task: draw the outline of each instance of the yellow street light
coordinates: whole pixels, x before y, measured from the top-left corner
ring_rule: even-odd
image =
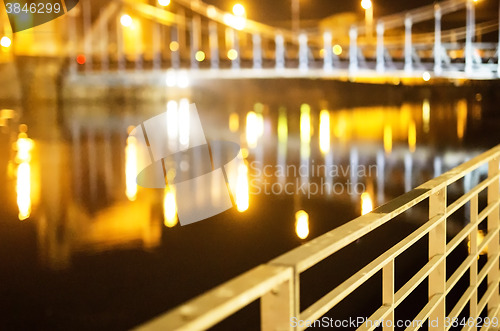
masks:
[[[341,55],[343,50],[341,46],[337,44],[335,45],[334,45],[332,49],[334,54],[338,56]]]
[[[201,62],[205,60],[205,53],[202,51],[197,51],[195,55],[196,60],[199,62]]]
[[[158,3],[159,5],[164,7],[169,5],[171,1],[169,0],[158,0]]]
[[[365,10],[370,9],[372,6],[372,1],[370,0],[362,0],[361,3],[362,8]]]
[[[121,16],[120,21],[121,24],[126,27],[130,27],[132,24],[132,18],[127,14],[125,14]]]
[[[243,5],[242,5],[238,3],[233,6],[233,14],[236,16],[240,17],[244,17],[246,15],[246,11]]]
[[[5,36],[1,38],[0,43],[1,46],[6,48],[10,47],[12,42],[11,43],[11,39]]]
[[[228,59],[232,61],[237,59],[238,57],[238,52],[234,49],[230,49],[227,53],[227,55]]]

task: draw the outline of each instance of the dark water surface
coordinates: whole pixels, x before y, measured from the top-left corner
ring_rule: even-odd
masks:
[[[186,89],[166,91],[166,102],[72,101],[29,99],[19,105],[1,101],[0,125],[0,329],[124,329],[133,327],[217,285],[312,239],[409,190],[500,143],[500,114],[495,86],[482,85],[457,88],[444,87],[422,88],[369,87],[353,89],[350,84],[310,84],[306,81],[257,83],[220,82],[206,82]],[[178,118],[189,103],[196,104],[207,139],[232,141],[240,144],[245,162],[228,172],[238,183],[233,200],[238,206],[201,222],[182,227],[170,212],[180,203],[198,208],[205,195],[216,196],[221,192],[205,192],[207,186],[195,187],[191,196],[178,196],[173,190],[137,188],[134,172],[134,142],[126,137],[132,126],[168,110]],[[307,307],[383,251],[425,222],[427,214],[424,204],[348,247],[302,275],[301,309]],[[380,278],[378,274],[332,312],[330,316],[369,316],[381,301]],[[396,260],[397,289],[427,260],[426,243],[423,239],[415,248]],[[257,329],[259,321],[257,303],[221,325],[219,329]],[[482,168],[457,183],[449,192],[450,201],[479,182],[486,172]],[[412,317],[410,310],[423,307],[427,290],[423,289],[395,314]],[[449,219],[450,235],[458,232],[468,219],[466,206]],[[179,167],[193,172],[199,164],[188,156]],[[178,121],[176,140],[190,127]],[[308,219],[295,220],[298,210],[306,211]],[[467,254],[465,242],[457,254]]]

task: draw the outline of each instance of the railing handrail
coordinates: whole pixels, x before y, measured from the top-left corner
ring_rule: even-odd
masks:
[[[471,284],[447,317],[457,317],[467,303],[471,302],[471,316],[477,317],[488,304],[488,313],[495,316],[500,308],[498,293],[495,295],[500,275],[498,260],[500,254],[498,214],[500,201],[499,188],[500,168],[500,144],[476,157],[425,183],[367,214],[359,217],[288,252],[264,265],[258,267],[194,299],[139,327],[138,330],[154,330],[166,327],[173,330],[202,329],[210,327],[261,297],[262,329],[272,329],[278,326],[291,330],[289,317],[293,316],[305,320],[313,320],[320,317],[376,273],[383,270],[383,305],[368,319],[375,320],[394,318],[394,309],[420,284],[429,277],[429,301],[416,317],[422,321],[432,316],[445,317],[445,297],[458,282],[467,270],[471,270]],[[429,198],[429,220],[416,230],[302,312],[299,306],[299,274],[322,261],[336,252],[414,206]],[[398,291],[394,291],[394,259],[425,235],[433,236],[429,239],[429,261],[405,284]],[[487,178],[451,204],[446,204],[446,189],[451,184],[485,164],[489,165]],[[446,243],[446,218],[467,203],[471,203],[471,221],[450,241]],[[469,235],[471,239],[471,253],[447,280],[445,276],[446,257]],[[478,224],[488,217],[488,233],[480,244],[477,239]],[[478,213],[478,194],[488,187],[488,206]],[[488,246],[488,261],[478,273],[477,255]],[[477,286],[488,276],[488,288],[481,301],[477,302]],[[361,329],[375,329],[364,325]],[[298,330],[307,328],[303,324]]]

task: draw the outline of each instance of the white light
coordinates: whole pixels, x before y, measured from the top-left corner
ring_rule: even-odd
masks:
[[[236,191],[235,203],[239,212],[245,212],[249,207],[249,198],[248,175],[248,170],[247,166],[242,162],[238,167]]]
[[[165,6],[164,7],[169,5],[171,1],[169,0],[158,0],[158,4],[161,6]]]
[[[240,4],[235,4],[233,7],[233,14],[237,16],[242,17],[244,16],[246,12],[244,6]]]
[[[361,3],[362,8],[366,10],[371,8],[372,6],[372,1],[370,0],[362,0]]]
[[[427,82],[431,79],[431,74],[428,72],[424,72],[422,76],[423,80]]]
[[[6,48],[7,48],[11,46],[11,39],[5,36],[3,37],[2,37],[0,41],[0,45]]]
[[[121,16],[120,21],[123,26],[128,27],[132,25],[132,18],[128,15],[126,14]]]
[[[295,215],[296,221],[295,228],[297,236],[301,239],[305,239],[308,237],[309,233],[309,217],[308,213],[303,210],[298,210]]]

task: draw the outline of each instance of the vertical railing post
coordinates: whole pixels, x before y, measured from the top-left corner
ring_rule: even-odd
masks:
[[[277,34],[275,38],[276,49],[275,58],[275,65],[277,70],[281,70],[285,68],[285,57],[284,40],[283,36],[281,34]]]
[[[171,42],[176,42],[179,48],[175,50],[170,49],[171,55],[171,62],[172,68],[177,69],[181,68],[180,67],[180,55],[179,30],[178,25],[171,27]]]
[[[125,68],[125,63],[123,45],[123,31],[119,15],[116,20],[116,30],[117,34],[116,38],[117,50],[117,63],[118,71],[120,72],[124,70]]]
[[[377,63],[376,64],[376,71],[380,73],[384,72],[385,70],[384,49],[384,23],[379,21],[376,27],[377,37],[376,59]]]
[[[472,73],[473,61],[473,46],[472,44],[475,33],[474,10],[474,4],[473,0],[467,0],[466,9],[466,34],[465,57],[465,72],[468,74]]]
[[[200,50],[201,32],[201,19],[199,15],[195,15],[192,19],[191,30],[191,45],[190,49],[191,61],[191,68],[194,69],[198,69],[199,67],[198,61],[197,61],[196,57],[196,53]]]
[[[499,286],[500,274],[498,254],[500,250],[499,233],[500,222],[499,217],[499,206],[497,205],[490,213],[487,219],[487,227],[488,233],[495,232],[494,236],[488,246],[488,260],[494,259],[494,263],[488,275],[487,280],[488,286]],[[488,205],[496,203],[500,200],[500,193],[499,180],[497,179],[490,184],[487,191],[487,197]],[[490,161],[488,165],[488,177],[492,177],[500,173],[500,168],[500,158],[498,157]],[[492,308],[498,308],[500,304],[500,297],[497,287],[488,303],[488,311]]]
[[[109,47],[108,36],[108,27],[107,20],[101,20],[99,26],[100,35],[101,49],[101,65],[100,70],[103,71],[107,71],[109,68],[108,45]],[[101,9],[100,13],[102,18],[104,10]]]
[[[357,41],[357,27],[353,25],[350,29],[349,32],[350,43],[349,58],[349,71],[352,73],[356,72],[358,68],[358,61],[357,54],[358,50]]]
[[[260,308],[261,312],[261,330],[265,331],[284,330],[294,330],[291,323],[292,318],[299,318],[298,303],[299,302],[297,285],[296,281],[300,278],[296,275],[292,275],[290,279],[263,296],[262,295]]]
[[[209,23],[209,45],[210,49],[211,67],[213,69],[218,69],[219,67],[219,47],[218,40],[217,23],[214,21],[210,20]]]
[[[71,14],[67,15],[66,14],[68,24],[68,28],[69,44],[70,46],[68,54],[70,60],[69,69],[70,74],[75,74],[77,71],[77,65],[76,58],[78,39],[77,41],[76,22],[76,17]]]
[[[444,217],[435,228],[429,232],[429,259],[440,255],[444,256],[446,253],[446,217]],[[436,295],[444,295],[446,290],[446,259],[443,260],[429,275],[428,284],[429,282],[428,291],[429,300]],[[446,187],[432,194],[429,199],[429,219],[446,214]],[[445,330],[445,325],[444,320],[446,312],[445,305],[445,300],[441,300],[439,304],[432,312],[429,317],[429,321],[437,321],[429,326],[429,330]]]
[[[239,36],[238,31],[234,31],[233,29],[233,36],[232,34],[233,40],[233,47],[236,52],[237,55],[235,59],[231,62],[232,66],[232,69],[240,69],[241,54],[239,44]]]
[[[162,45],[161,40],[161,26],[157,19],[153,20],[153,39],[152,52],[153,70],[157,71],[161,69],[161,65],[162,55],[161,49]],[[159,4],[157,2],[156,7],[159,8]]]
[[[442,72],[442,56],[441,33],[441,19],[442,17],[440,5],[436,3],[435,7],[434,17],[435,15],[435,32],[434,55],[434,72],[436,76],[440,76]]]
[[[299,69],[302,70],[307,70],[308,68],[308,39],[306,34],[303,33],[299,35]]]
[[[470,285],[474,290],[469,303],[469,314],[475,321],[478,316],[477,306],[478,294],[477,295],[478,289],[477,279],[478,271],[478,265],[476,257],[478,253],[478,223],[477,225],[478,217],[478,195],[475,195],[470,202],[470,220],[471,224],[474,224],[473,230],[470,235],[470,251],[469,255],[473,257],[473,261],[469,271]],[[475,322],[471,330],[477,330]]]
[[[385,306],[394,306],[394,295],[395,289],[394,274],[395,276],[394,269],[394,260],[392,260],[383,268],[382,273],[382,304]],[[391,323],[384,323],[383,328],[384,331],[394,330],[394,310],[392,310],[390,314],[384,319],[393,322]]]
[[[332,35],[330,31],[325,31],[323,34],[323,39],[324,47],[323,45],[324,51],[324,70],[329,71],[327,70],[332,70],[333,66],[333,60],[332,39]]]
[[[262,43],[261,36],[257,33],[252,35],[253,51],[253,68],[256,69],[262,69]]]
[[[182,58],[186,51],[186,26],[187,28],[185,11],[182,7],[177,10],[177,22],[176,26],[177,30],[176,40],[178,43],[179,47],[177,52],[179,57],[179,65],[180,67],[180,62],[182,62]]]
[[[411,74],[413,70],[412,49],[412,18],[409,14],[405,18],[405,47],[404,51],[405,55],[405,59],[404,70],[406,74]]]
[[[85,41],[84,48],[86,58],[85,67],[85,71],[88,72],[92,70],[93,63],[92,41],[91,14],[91,5],[90,0],[85,0],[82,4],[83,26],[83,31],[88,33],[87,37],[84,36],[83,40]]]

